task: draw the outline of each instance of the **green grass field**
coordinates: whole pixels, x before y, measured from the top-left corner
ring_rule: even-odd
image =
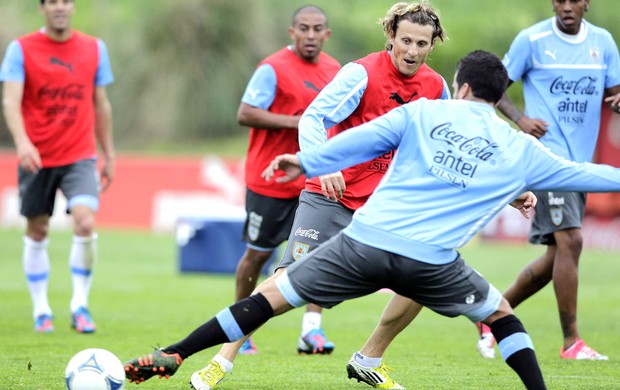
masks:
[[[0,287],[0,389],[64,389],[64,367],[75,352],[90,347],[104,348],[113,352],[123,361],[148,352],[152,346],[164,346],[177,341],[233,300],[234,284],[232,275],[180,274],[177,269],[175,243],[172,235],[155,235],[145,232],[103,230],[99,232],[99,261],[92,290],[90,308],[98,326],[97,333],[90,335],[76,334],[69,326],[70,279],[67,265],[69,233],[52,233],[50,248],[52,271],[50,286],[50,302],[54,310],[56,331],[51,334],[35,334],[32,330],[31,307],[21,263],[21,230],[0,230],[1,265]],[[549,389],[620,389],[620,297],[618,253],[586,250],[582,258],[579,303],[580,329],[583,337],[593,346],[610,357],[609,362],[572,362],[559,359],[561,334],[551,285],[516,310],[532,337]],[[368,389],[367,385],[347,379],[345,366],[352,353],[359,349],[374,327],[389,296],[385,293],[373,295],[345,303],[324,313],[324,326],[328,335],[337,345],[331,356],[298,356],[295,349],[303,310],[291,312],[272,320],[255,335],[259,356],[239,356],[232,374],[219,385],[220,389]],[[414,323],[399,336],[386,354],[386,363],[395,369],[393,377],[410,389],[521,389],[521,381],[500,359],[483,360],[475,350],[476,330],[465,318],[449,319],[425,310]],[[527,245],[504,245],[477,242],[463,249],[464,258],[503,291],[526,263],[543,249]],[[137,386],[128,382],[125,388],[138,390],[187,388],[188,379],[192,372],[203,367],[218,349],[213,348],[188,358],[175,375],[167,380],[155,378]]]

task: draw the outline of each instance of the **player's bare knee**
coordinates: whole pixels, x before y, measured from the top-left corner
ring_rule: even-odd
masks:
[[[28,229],[26,236],[33,240],[37,242],[41,242],[47,238],[49,229],[47,226],[46,228],[38,229]]]
[[[502,318],[513,314],[513,310],[508,301],[503,297],[496,311],[488,317],[482,321],[484,324],[489,325],[495,321]]]
[[[73,226],[75,235],[85,237],[90,236],[94,233],[95,223],[95,218],[96,214],[94,210],[85,205],[77,204],[71,208],[71,214],[73,218]]]
[[[568,241],[567,246],[568,250],[572,253],[573,253],[575,257],[579,256],[583,248],[583,237],[579,234],[574,234],[576,235],[571,235],[571,239]]]
[[[562,248],[578,255],[581,251],[583,247],[583,237],[581,233],[580,229],[567,229],[569,230],[559,231],[554,233],[554,237],[559,248]]]
[[[272,283],[277,275],[279,274],[274,274],[265,280],[259,285],[256,287],[252,293],[252,295],[256,294],[260,292],[262,293],[264,289]]]
[[[47,238],[49,231],[49,218],[46,216],[37,217],[29,218],[27,222],[26,235],[31,239],[38,242],[45,240]]]
[[[94,231],[95,220],[94,216],[86,215],[82,215],[74,217],[74,231],[75,235],[84,237],[91,236]]]

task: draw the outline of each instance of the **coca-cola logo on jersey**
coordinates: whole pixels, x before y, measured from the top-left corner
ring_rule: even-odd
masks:
[[[488,162],[492,158],[499,145],[481,136],[470,137],[452,128],[452,122],[447,122],[434,127],[430,132],[430,138],[442,142],[441,146],[435,153],[433,157],[433,163],[429,168],[428,172],[439,179],[461,190],[465,190],[474,178],[479,164],[484,164],[479,161]],[[447,148],[444,144],[448,144]]]
[[[320,232],[318,230],[312,229],[306,229],[298,228],[295,232],[295,236],[308,238],[314,240],[318,240]]]
[[[430,137],[435,140],[442,141],[455,148],[467,155],[474,157],[480,160],[485,161],[492,157],[498,145],[480,136],[470,137],[463,135],[452,129],[452,123],[448,122],[439,125],[432,129],[430,133]]]
[[[73,83],[60,87],[51,87],[46,85],[40,88],[38,92],[38,99],[43,101],[50,100],[60,100],[64,101],[71,100],[84,100],[84,95],[83,91],[84,89],[84,85]]]
[[[563,96],[562,100],[557,103],[557,120],[560,124],[564,124],[572,126],[580,126],[586,124],[586,117],[585,115],[588,111],[589,96],[595,96],[597,93],[597,85],[598,79],[595,77],[586,76],[576,79],[565,79],[562,75],[553,80],[550,86],[550,94]]]
[[[550,90],[551,94],[580,95],[592,95],[596,94],[596,84],[597,79],[593,77],[585,76],[575,80],[566,80],[563,76],[559,76],[551,83]]]
[[[84,85],[75,83],[71,83],[64,86],[53,86],[46,85],[41,87],[38,92],[38,100],[45,104],[45,112],[47,124],[56,123],[65,127],[70,127],[75,123],[79,108],[79,102],[84,100]]]

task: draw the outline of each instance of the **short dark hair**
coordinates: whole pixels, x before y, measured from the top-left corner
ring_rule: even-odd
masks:
[[[500,59],[494,54],[481,50],[476,50],[469,53],[458,62],[457,69],[456,82],[459,88],[466,83],[471,87],[473,96],[494,104],[498,102],[508,87],[509,79],[506,69]]]
[[[319,7],[315,5],[305,5],[295,10],[292,16],[291,26],[295,26],[297,16],[301,13],[308,11],[321,14],[326,17],[325,18],[325,24],[327,27],[328,23],[328,19],[326,13]]]
[[[40,4],[43,5],[45,2],[45,0],[40,0]]]

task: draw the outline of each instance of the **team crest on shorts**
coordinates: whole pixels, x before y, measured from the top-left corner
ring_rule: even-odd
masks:
[[[299,260],[309,252],[310,245],[299,242],[295,242],[292,252],[292,255],[295,261]]]
[[[258,238],[263,218],[262,216],[254,212],[250,212],[249,217],[249,221],[247,230],[248,236],[251,241],[255,241]]]
[[[563,221],[563,212],[561,208],[551,208],[550,211],[551,219],[554,225],[559,226]]]

